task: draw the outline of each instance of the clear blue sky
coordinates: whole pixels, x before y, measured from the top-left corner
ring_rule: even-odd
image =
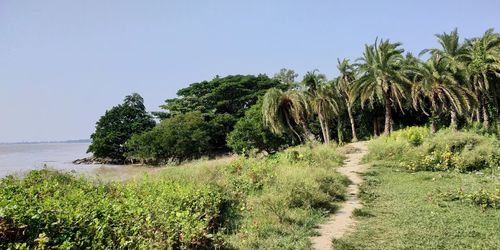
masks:
[[[500,1],[431,1],[275,1],[263,0],[233,1],[190,1],[58,0],[44,1],[0,0],[0,142],[77,139],[86,138],[93,132],[96,121],[105,110],[122,101],[123,97],[132,92],[139,92],[144,98],[149,111],[154,111],[167,98],[175,97],[176,90],[191,83],[212,78],[216,75],[265,73],[271,75],[284,67],[293,69],[300,74],[316,68],[331,78],[336,74],[336,58],[354,59],[360,56],[365,43],[372,43],[376,36],[402,42],[407,51],[418,53],[422,48],[437,47],[434,34],[450,31],[457,26],[462,37],[480,36],[489,27],[500,30]]]

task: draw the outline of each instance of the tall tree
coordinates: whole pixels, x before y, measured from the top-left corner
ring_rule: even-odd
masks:
[[[355,71],[353,65],[351,65],[347,59],[343,59],[341,62],[338,58],[338,63],[337,67],[340,73],[340,74],[334,82],[335,88],[345,101],[351,127],[352,137],[352,141],[354,142],[358,140],[355,127],[355,123],[353,114],[352,109],[354,103],[358,96],[354,93],[352,91],[353,84],[355,80]]]
[[[311,95],[315,95],[317,90],[319,86],[327,81],[326,77],[324,74],[320,74],[318,70],[316,69],[312,71],[309,71],[305,74],[303,78],[302,83],[303,90],[310,94]]]
[[[273,76],[273,79],[278,81],[279,82],[283,85],[287,87],[287,89],[293,89],[297,88],[296,77],[299,75],[297,74],[296,74],[294,70],[283,68],[281,70]]]
[[[440,65],[443,65],[444,70],[448,71],[447,76],[450,72],[456,79],[463,79],[464,67],[462,62],[466,52],[465,46],[459,42],[459,36],[458,31],[459,30],[455,29],[449,33],[444,33],[435,35],[439,44],[440,44],[441,48],[424,49],[420,54],[430,53],[432,57],[439,61]],[[457,127],[457,113],[458,111],[454,109],[449,110],[451,118],[450,127],[455,130]],[[459,81],[458,84],[467,85],[467,83],[463,81]]]
[[[164,111],[155,113],[159,118],[163,119],[177,114],[198,111],[203,113],[220,114],[226,113],[232,115],[235,119],[243,117],[245,112],[248,108],[256,103],[257,99],[265,94],[267,90],[274,87],[286,90],[286,86],[275,80],[271,79],[265,75],[260,75],[256,76],[250,75],[230,75],[225,77],[216,77],[209,81],[204,81],[192,84],[185,88],[181,89],[177,92],[178,97],[166,100],[164,105],[160,106]]]
[[[360,77],[354,84],[352,91],[354,95],[359,94],[362,104],[374,97],[381,101],[385,107],[385,112],[384,135],[390,135],[392,124],[392,108],[397,105],[402,110],[402,101],[405,97],[409,85],[402,68],[402,63],[403,59],[402,53],[405,51],[400,47],[402,43],[392,43],[388,40],[379,40],[377,39],[373,45],[365,45],[365,50],[362,58],[358,59],[360,62],[359,67],[360,73]]]
[[[461,114],[466,110],[470,108],[474,102],[473,94],[465,87],[460,85],[452,73],[448,71],[447,67],[443,61],[437,61],[437,58],[433,56],[425,63],[421,63],[418,68],[418,72],[416,72],[415,77],[416,82],[412,87],[412,95],[413,105],[416,110],[420,110],[430,117],[431,127],[431,133],[436,133],[436,120],[439,114],[446,112],[453,111],[457,112]]]
[[[318,116],[324,143],[330,143],[330,130],[329,123],[336,116],[338,117],[340,112],[340,108],[337,96],[330,84],[328,84],[326,76],[315,69],[306,73],[302,81],[302,89],[309,100],[313,111]]]
[[[334,89],[330,84],[323,83],[316,88],[315,94],[310,96],[311,105],[313,110],[318,116],[319,121],[322,132],[324,142],[329,143],[331,138],[330,133],[330,127],[329,125],[330,121],[337,117],[340,123],[340,117],[341,107],[339,98]]]
[[[480,113],[482,110],[483,124],[485,128],[490,128],[490,108],[496,110],[496,116],[498,116],[498,101],[497,97],[499,85],[498,76],[500,72],[500,34],[495,33],[493,29],[489,29],[481,37],[469,40],[466,47],[465,61],[467,68],[468,77],[479,100],[479,107],[476,112],[477,120],[481,115]],[[490,106],[494,104],[494,108]]]
[[[267,91],[263,99],[262,112],[264,124],[274,133],[278,135],[291,131],[301,142],[303,138],[310,141],[314,141],[314,136],[310,131],[307,126],[306,120],[311,111],[308,98],[303,92],[294,90],[283,91],[279,89],[273,88]],[[302,135],[297,132],[294,125],[298,125],[302,130]]]
[[[91,136],[92,141],[88,149],[96,158],[109,158],[118,162],[123,162],[125,158],[126,149],[125,145],[128,139],[132,137],[135,134],[141,133],[154,127],[155,123],[151,115],[146,112],[143,99],[139,94],[135,93],[131,95],[126,96],[122,104],[116,106],[105,112],[105,114],[96,122],[96,130]]]

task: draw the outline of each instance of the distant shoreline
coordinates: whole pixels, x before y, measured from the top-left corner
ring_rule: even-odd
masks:
[[[46,144],[65,143],[89,143],[92,141],[89,139],[77,139],[79,140],[74,140],[56,141],[41,141],[23,142],[0,142],[0,145],[17,144]]]

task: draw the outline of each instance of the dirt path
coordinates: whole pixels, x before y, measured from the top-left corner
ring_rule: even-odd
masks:
[[[357,143],[352,143],[347,146],[352,148],[346,156],[345,165],[337,170],[340,173],[348,177],[353,182],[348,187],[347,191],[348,195],[346,201],[341,204],[342,206],[336,213],[332,214],[327,222],[319,226],[318,230],[319,236],[311,238],[313,249],[322,250],[332,249],[332,239],[337,239],[343,237],[344,235],[352,230],[355,220],[351,217],[353,210],[362,206],[358,198],[359,185],[362,181],[362,177],[358,174],[366,170],[366,166],[360,164],[361,159],[367,152],[366,142],[355,142]]]

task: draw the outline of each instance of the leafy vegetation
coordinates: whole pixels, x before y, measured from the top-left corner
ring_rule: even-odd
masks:
[[[125,144],[132,136],[148,130],[154,127],[155,123],[152,117],[146,112],[143,98],[138,94],[135,93],[131,95],[126,96],[123,103],[108,110],[99,120],[96,124],[96,130],[91,136],[92,142],[87,150],[90,152],[97,158],[109,158],[122,164],[125,159],[126,148]]]
[[[261,114],[262,106],[262,99],[254,105],[246,111],[245,116],[242,118],[235,124],[234,129],[228,136],[227,141],[228,146],[235,152],[247,155],[254,151],[258,152],[260,151],[275,152],[282,148],[294,144],[290,137],[276,135],[264,126],[262,112]]]
[[[314,226],[324,219],[325,215],[338,207],[337,202],[344,199],[348,180],[332,170],[341,164],[342,158],[333,145],[322,145],[314,148],[303,146],[294,148],[262,158],[237,158],[233,160],[196,161],[177,167],[166,168],[151,177],[138,178],[123,182],[103,182],[80,178],[73,175],[46,170],[33,171],[23,178],[6,177],[0,181],[0,248],[62,248],[69,249],[92,248],[106,249],[113,248],[125,249],[178,248],[182,249],[203,248],[308,248]]]
[[[369,146],[370,152],[367,157],[370,161],[379,160],[390,160],[392,165],[393,164],[411,171],[418,171],[427,170],[438,171],[455,170],[461,172],[468,172],[486,169],[492,172],[498,172],[500,169],[500,141],[493,136],[482,136],[469,132],[456,132],[449,130],[441,130],[435,135],[431,136],[426,132],[424,128],[412,127],[396,132],[389,137],[385,137],[374,140]]]
[[[223,206],[222,194],[214,188],[186,183],[146,179],[126,182],[96,183],[68,174],[45,170],[34,170],[22,179],[7,177],[0,182],[1,189],[0,194],[0,248],[52,248],[75,249],[90,248],[94,249],[127,248],[162,248],[166,246],[186,248],[221,245],[221,239],[218,234]]]
[[[161,121],[160,124],[151,130],[143,133],[134,135],[127,143],[127,147],[128,151],[126,155],[129,160],[155,165],[172,161],[177,162],[190,159],[197,158],[203,155],[206,155],[215,150],[213,141],[218,139],[217,134],[214,130],[224,131],[227,124],[231,122],[231,117],[224,115],[219,115],[215,118],[204,116],[201,112],[197,111],[177,115],[171,118]]]
[[[163,111],[154,113],[162,122],[154,132],[146,132],[150,126],[131,131],[119,127],[127,127],[130,121],[116,122],[121,125],[108,125],[119,119],[115,111],[108,112],[99,122],[89,151],[99,158],[107,157],[121,161],[128,155],[128,160],[152,163],[174,162],[230,152],[243,153],[266,151],[272,152],[283,146],[318,142],[329,143],[334,140],[341,144],[346,141],[377,136],[382,132],[386,137],[397,129],[411,126],[428,124],[433,134],[441,127],[450,127],[453,131],[481,123],[485,131],[494,132],[498,129],[500,57],[500,35],[490,28],[482,36],[461,41],[457,29],[450,32],[436,35],[440,48],[423,49],[419,56],[428,55],[426,61],[405,52],[401,43],[381,39],[365,46],[362,56],[352,63],[347,59],[338,60],[339,75],[330,80],[317,70],[308,71],[300,82],[295,81],[298,75],[291,69],[281,69],[272,79],[265,75],[232,75],[195,83],[178,91],[177,98],[167,99],[161,107]],[[200,127],[191,137],[179,122],[191,114],[198,114],[203,118],[196,123]],[[162,142],[150,143],[154,134],[167,129],[172,131],[162,133]],[[192,143],[196,149],[191,150],[183,147],[186,142]],[[133,134],[146,133],[127,142]],[[262,119],[258,117],[256,105],[260,106]],[[142,108],[137,111],[150,119]],[[174,136],[177,130],[182,132],[184,136]],[[165,149],[172,146],[179,145],[179,149]],[[125,154],[129,147],[133,152]],[[257,104],[260,97],[263,102]],[[199,138],[200,132],[205,138]]]

